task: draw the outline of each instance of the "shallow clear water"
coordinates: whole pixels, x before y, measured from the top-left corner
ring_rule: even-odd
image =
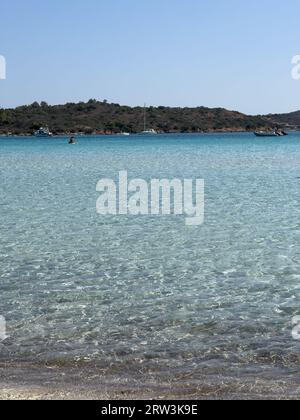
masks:
[[[300,134],[292,134],[287,138],[258,139],[249,134],[220,135],[172,135],[144,138],[98,137],[80,138],[77,147],[68,147],[66,139],[0,138],[0,315],[6,316],[9,339],[0,345],[0,360],[63,361],[90,360],[101,366],[131,370],[140,365],[147,371],[167,372],[172,376],[196,378],[199,372],[212,377],[222,374],[243,379],[250,375],[273,378],[295,379],[299,378],[300,342],[292,339],[291,317],[300,314],[300,195]],[[206,185],[206,206],[205,225],[194,228],[185,227],[184,217],[102,217],[96,214],[96,183],[101,177],[117,179],[119,170],[128,170],[130,178],[204,178]]]

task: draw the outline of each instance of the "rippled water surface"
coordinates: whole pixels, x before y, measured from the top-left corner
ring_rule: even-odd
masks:
[[[222,374],[243,380],[249,375],[296,381],[299,376],[300,342],[291,339],[292,317],[300,314],[300,195],[300,134],[292,134],[286,138],[258,139],[249,134],[195,135],[144,137],[100,137],[80,138],[77,147],[68,147],[66,139],[0,138],[0,315],[6,316],[9,339],[0,345],[0,361],[92,361],[103,367],[133,371],[140,365],[146,371],[162,372],[191,380],[196,379],[199,372],[210,378]],[[96,214],[96,183],[101,178],[117,178],[119,170],[128,170],[130,178],[204,178],[206,185],[206,208],[205,225],[194,228],[185,226],[184,217],[102,217]]]

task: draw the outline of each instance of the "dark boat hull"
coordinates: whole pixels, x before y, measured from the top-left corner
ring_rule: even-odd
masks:
[[[278,137],[287,136],[288,134],[287,132],[281,129],[280,130],[270,131],[260,131],[254,132],[255,136],[260,137]]]
[[[260,137],[279,137],[279,135],[275,133],[261,133],[255,132],[255,134],[254,132],[255,136]]]

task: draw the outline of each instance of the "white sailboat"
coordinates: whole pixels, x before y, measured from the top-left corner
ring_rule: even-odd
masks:
[[[147,123],[146,108],[146,104],[144,104],[144,130],[139,134],[144,135],[156,135],[158,134],[156,130],[152,129],[147,129]]]

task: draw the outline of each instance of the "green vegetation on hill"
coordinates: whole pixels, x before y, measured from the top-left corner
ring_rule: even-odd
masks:
[[[265,117],[269,122],[271,124],[283,125],[287,128],[295,129],[299,129],[300,127],[300,111],[295,111],[297,112],[293,112],[285,114],[280,114],[268,115]]]
[[[102,134],[107,134],[125,132],[136,133],[143,130],[143,107],[120,106],[119,104],[113,104],[92,99],[86,103],[82,102],[51,106],[44,102],[40,104],[36,102],[28,106],[21,106],[14,109],[0,109],[0,134],[31,134],[42,126],[48,126],[54,134],[73,133],[81,132],[87,134],[97,133]],[[203,107],[193,108],[174,108],[162,107],[148,107],[147,112],[147,126],[161,132],[199,132],[222,131],[252,131],[272,127],[275,121],[269,116],[248,116],[238,112],[230,111],[221,108],[211,109]],[[284,120],[276,119],[280,125],[284,124]]]

